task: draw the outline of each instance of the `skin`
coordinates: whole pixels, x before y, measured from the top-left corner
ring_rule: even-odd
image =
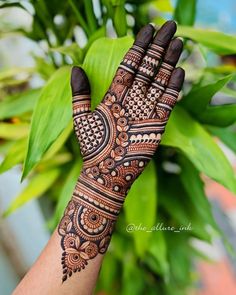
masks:
[[[13,295],[39,295],[37,294],[51,295],[58,294],[56,295],[67,294],[74,295],[81,294],[83,295],[92,294],[95,286],[104,255],[98,254],[95,258],[91,259],[86,267],[81,272],[76,272],[63,283],[62,282],[62,270],[61,259],[62,255],[61,238],[57,230],[53,234],[47,245],[35,263],[26,275],[13,293]],[[176,29],[176,24],[171,21],[163,25],[161,29],[156,34],[154,27],[150,24],[144,27],[138,34],[134,43],[146,50],[151,42],[166,49],[162,60],[175,67],[182,51],[183,45],[180,39],[173,39]],[[88,78],[82,69],[75,66],[72,70],[71,84],[73,96],[90,93],[90,88]],[[168,83],[168,87],[179,92],[181,90],[184,79],[184,70],[181,68],[175,68],[172,73]]]

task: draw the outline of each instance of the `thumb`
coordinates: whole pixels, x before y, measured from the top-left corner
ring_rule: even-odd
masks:
[[[74,119],[84,115],[90,112],[91,105],[90,90],[90,86],[89,81],[86,74],[82,68],[74,66],[72,69],[71,76],[71,81],[72,97],[73,97],[72,101],[73,109],[73,113]]]

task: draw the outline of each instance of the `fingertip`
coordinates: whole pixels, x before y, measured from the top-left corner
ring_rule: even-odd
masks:
[[[82,94],[89,94],[90,92],[90,86],[89,81],[85,72],[82,68],[77,66],[73,66],[71,73],[71,83],[72,95],[74,96]]]
[[[159,30],[154,38],[154,39],[153,43],[163,47],[166,47],[174,35],[177,29],[176,21],[170,20],[166,22],[165,22]]]
[[[134,44],[139,46],[145,49],[147,48],[149,44],[152,40],[155,29],[153,25],[152,24],[148,24],[142,28],[137,35],[135,40],[134,43]]]
[[[166,53],[165,58],[164,56],[164,61],[174,66],[176,65],[182,52],[183,48],[183,43],[181,39],[177,38],[176,38],[171,41]]]
[[[171,76],[170,80],[168,84],[168,88],[174,89],[175,90],[180,91],[183,85],[185,77],[185,70],[179,67],[175,69],[174,70]]]

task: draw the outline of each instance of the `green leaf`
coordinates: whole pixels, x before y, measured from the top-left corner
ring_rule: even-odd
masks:
[[[198,170],[220,183],[233,192],[236,192],[236,185],[234,172],[228,160],[222,151],[202,126],[196,121],[183,109],[178,106],[176,106],[170,117],[169,121],[166,128],[166,131],[163,137],[162,144],[178,148],[188,157]]]
[[[68,125],[71,119],[72,114],[71,107],[71,95],[69,81],[70,73],[70,67],[63,67],[55,72],[54,74],[42,90],[41,95],[36,106],[33,114],[29,139],[27,154],[22,175],[22,180],[26,177],[32,168],[39,162],[50,147]]]
[[[181,25],[191,26],[193,25],[195,21],[196,9],[196,0],[178,0],[177,3],[175,10],[174,19]]]
[[[225,144],[235,153],[236,153],[236,130],[235,126],[231,126],[227,128],[222,128],[210,126],[207,126],[207,128],[212,134],[216,136]]]
[[[158,268],[158,273],[163,275],[167,281],[169,278],[169,267],[167,254],[167,250],[165,238],[163,232],[159,230],[157,230],[152,232],[152,235],[150,240],[150,244],[147,252],[151,254],[151,255],[154,261],[155,259],[157,270]]]
[[[32,111],[38,99],[41,90],[39,89],[32,89],[25,92],[8,97],[7,97],[2,101],[0,103],[0,118],[1,120],[21,115],[27,112]]]
[[[129,255],[130,256],[127,255],[125,260],[123,260],[122,282],[122,290],[121,295],[140,294],[144,294],[144,286],[142,282],[144,276],[144,272],[142,268],[137,265],[133,256]]]
[[[186,288],[193,284],[192,279],[193,281],[192,274],[192,263],[194,257],[194,253],[191,248],[189,244],[189,237],[187,233],[183,233],[174,235],[172,232],[167,232],[165,235],[168,247],[167,249],[168,255],[169,265],[172,275],[172,281],[166,286],[169,291],[167,294],[174,294],[179,295],[186,294]]]
[[[178,162],[181,168],[180,179],[184,188],[188,194],[187,194],[190,199],[189,201],[194,205],[195,209],[198,214],[199,218],[203,220],[210,225],[216,230],[218,231],[218,227],[215,221],[211,210],[211,206],[205,194],[204,189],[204,184],[201,178],[199,173],[192,163],[188,159],[182,155],[178,155]]]
[[[178,26],[177,35],[183,37],[191,39],[198,43],[200,43],[208,48],[212,51],[218,54],[227,55],[236,53],[236,37],[232,35],[228,35],[221,32],[213,31],[205,29],[199,29],[188,26]]]
[[[8,209],[4,212],[4,217],[6,217],[27,202],[33,199],[37,198],[47,191],[52,185],[55,181],[59,175],[61,171],[58,169],[54,169],[39,174],[33,177],[29,183],[23,190],[13,201],[10,205]]]
[[[86,53],[87,51],[87,50],[91,47],[92,43],[96,41],[98,39],[106,36],[106,27],[104,26],[102,26],[90,35],[87,43],[84,49]]]
[[[29,129],[29,124],[25,123],[18,123],[14,124],[10,123],[0,123],[0,138],[9,139],[13,139],[13,140],[25,137],[28,135]]]
[[[55,48],[52,48],[49,50],[53,51],[58,52],[65,55],[68,55],[72,60],[75,64],[79,64],[82,63],[83,59],[83,51],[79,46],[77,43],[72,43],[71,45],[67,46],[63,46]]]
[[[59,196],[57,204],[53,218],[50,220],[49,225],[50,228],[53,229],[55,228],[61,218],[66,207],[68,203],[72,196],[73,191],[74,189],[82,167],[82,159],[78,160],[80,161],[75,162],[75,163],[68,174],[66,178]]]
[[[71,133],[73,128],[73,125],[72,118],[69,123],[65,128],[54,142],[50,147],[43,158],[43,160],[49,160],[54,157],[54,156],[63,146]]]
[[[156,218],[157,196],[157,177],[155,171],[155,164],[151,161],[139,178],[135,182],[132,186],[125,203],[124,206],[127,224],[132,224],[138,227],[140,225],[148,230],[154,225]],[[142,256],[149,245],[149,240],[151,233],[141,230],[134,231],[129,234],[133,236],[137,253],[140,256]]]
[[[216,82],[208,84],[203,86],[199,85],[195,85],[185,98],[181,101],[180,105],[182,105],[202,123],[210,124],[218,126],[228,126],[236,121],[236,104],[221,105],[213,106],[209,105],[211,98],[227,84],[232,79],[233,75],[229,75],[216,81]]]
[[[99,280],[98,285],[96,289],[103,291],[100,294],[105,291],[108,292],[113,289],[114,284],[117,280],[119,278],[119,274],[118,263],[112,254],[108,252],[105,256],[102,264],[101,271],[99,274]],[[99,294],[99,292],[96,292],[96,294]]]
[[[156,9],[157,7],[157,10],[164,13],[169,12],[169,13],[173,13],[174,9],[172,5],[171,0],[159,0],[152,3],[152,4]],[[157,16],[160,17],[160,16],[161,15]]]
[[[206,108],[210,102],[211,98],[220,90],[231,80],[233,76],[229,75],[214,82],[203,86],[199,85],[194,86],[181,102],[180,104],[184,106],[191,113],[198,117],[201,113],[205,111]]]
[[[126,13],[124,5],[124,3],[122,3],[122,4],[114,8],[114,12],[113,21],[114,27],[118,36],[118,37],[122,37],[126,35],[127,33],[127,32]],[[124,2],[123,0],[122,2]]]
[[[90,48],[87,53],[83,64],[83,68],[88,76],[91,84],[92,96],[92,104],[94,108],[101,100],[108,89],[119,64],[128,49],[132,45],[133,39],[130,37],[122,37],[124,38],[113,39],[105,38],[101,38],[95,41]]]
[[[27,142],[27,138],[23,138],[13,143],[13,144],[9,149],[3,161],[0,166],[0,173],[2,173],[8,170],[18,164],[22,162],[23,162],[26,152]]]
[[[233,124],[236,120],[236,104],[224,104],[226,105],[208,106],[204,112],[199,114],[198,119],[201,122],[205,124],[214,125],[212,126],[226,127]]]
[[[163,173],[163,176],[159,180],[159,198],[160,208],[164,208],[166,213],[167,211],[170,216],[169,218],[170,220],[168,224],[163,222],[163,226],[173,226],[175,230],[169,231],[173,236],[179,235],[190,234],[207,242],[211,242],[211,237],[207,230],[205,221],[200,218],[198,212],[195,205],[191,200],[181,182],[178,175],[167,173]],[[181,227],[185,230],[180,230]]]

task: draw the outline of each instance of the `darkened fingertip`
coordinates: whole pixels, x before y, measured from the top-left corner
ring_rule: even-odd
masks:
[[[163,25],[156,34],[156,35],[154,38],[153,43],[163,47],[166,47],[174,35],[177,29],[177,26],[175,22],[173,21],[167,21],[167,22],[163,24]]]
[[[176,38],[171,41],[166,53],[165,58],[164,56],[164,61],[174,66],[176,65],[181,54],[183,49],[183,43],[181,39]]]
[[[90,92],[90,86],[89,81],[85,72],[82,68],[75,66],[72,68],[71,77],[71,83],[72,95],[74,96],[82,94],[89,94]]]
[[[185,71],[181,68],[180,67],[175,69],[173,71],[170,79],[168,84],[168,88],[175,89],[173,90],[179,91],[181,90],[184,82],[185,75]]]
[[[149,44],[152,40],[155,29],[152,24],[148,24],[142,28],[137,35],[135,40],[134,43],[134,44],[139,46],[145,49],[147,48]]]

